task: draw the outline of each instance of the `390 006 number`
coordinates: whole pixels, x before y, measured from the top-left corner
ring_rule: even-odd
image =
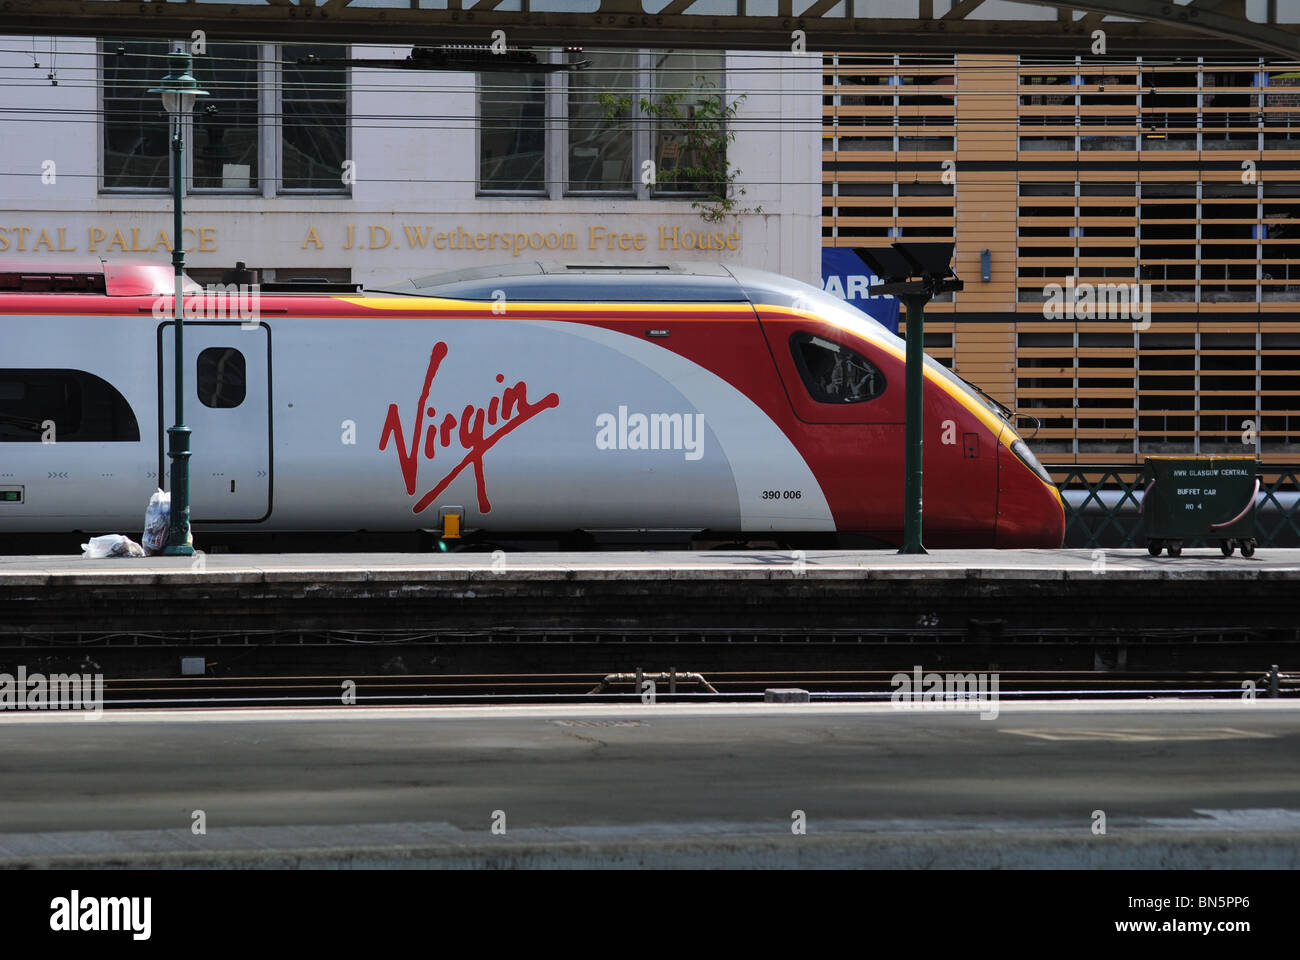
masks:
[[[789,500],[796,500],[801,499],[802,494],[802,490],[763,490],[762,497],[763,500],[778,500],[782,499]]]

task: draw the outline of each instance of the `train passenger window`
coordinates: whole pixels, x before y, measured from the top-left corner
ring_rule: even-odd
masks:
[[[886,385],[883,373],[863,356],[842,345],[807,332],[797,332],[790,337],[790,345],[797,368],[811,396],[818,402],[836,404],[857,403],[873,399],[883,393]]]
[[[140,437],[137,420],[129,404],[118,390],[102,378],[84,371],[69,369],[0,369],[0,442],[74,442],[139,441]]]
[[[211,347],[200,352],[197,362],[197,379],[199,400],[205,405],[214,408],[235,408],[244,401],[246,394],[246,367],[244,355],[236,348],[222,347]]]

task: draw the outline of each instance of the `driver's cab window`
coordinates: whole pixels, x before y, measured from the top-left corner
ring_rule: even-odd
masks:
[[[847,404],[865,402],[883,394],[886,385],[883,373],[862,355],[840,344],[807,332],[796,332],[790,339],[790,345],[797,368],[812,398],[819,402],[833,404]]]

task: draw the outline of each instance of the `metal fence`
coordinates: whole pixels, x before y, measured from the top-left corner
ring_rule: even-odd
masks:
[[[1142,476],[1143,464],[1048,464],[1047,469],[1057,481],[1066,509],[1065,546],[1078,548],[1101,547],[1138,547],[1146,545],[1141,530]],[[1257,542],[1260,547],[1298,547],[1300,541],[1300,464],[1273,464],[1260,465],[1260,492],[1257,498]],[[1210,545],[1203,539],[1185,541],[1189,547]]]

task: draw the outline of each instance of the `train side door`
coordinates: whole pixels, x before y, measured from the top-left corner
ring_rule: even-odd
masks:
[[[808,424],[903,424],[904,414],[902,383],[892,384],[885,370],[891,362],[883,356],[873,355],[872,347],[830,325],[811,321],[762,318],[762,326],[793,409],[799,419]]]
[[[191,432],[191,521],[197,523],[260,521],[269,516],[271,507],[270,330],[266,323],[244,326],[239,323],[187,320],[184,325],[185,375],[184,417]],[[174,424],[174,322],[166,322],[158,328],[160,413],[158,428],[160,465],[164,476],[170,478],[167,429]]]
[[[815,468],[829,500],[842,505],[835,514],[840,530],[866,532],[885,539],[893,535],[902,506],[903,379],[895,374],[896,363],[879,349],[827,323],[810,318],[765,317],[759,318],[801,433],[800,446]]]

